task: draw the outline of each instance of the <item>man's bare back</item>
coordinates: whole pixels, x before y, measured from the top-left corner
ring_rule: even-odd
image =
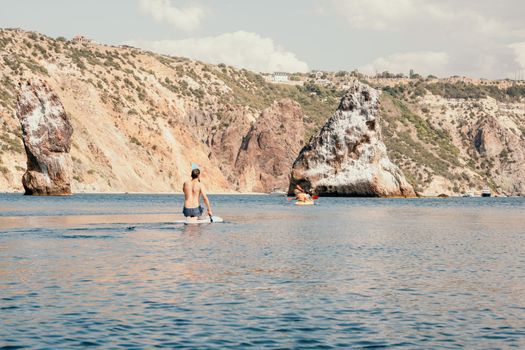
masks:
[[[200,169],[194,169],[191,174],[192,180],[188,181],[183,184],[183,191],[185,196],[183,212],[184,216],[196,219],[198,217],[202,216],[203,212],[203,209],[200,204],[200,197],[202,196],[203,199],[208,211],[208,216],[213,216],[210,203],[206,193],[205,187],[200,181]]]
[[[197,180],[192,180],[184,183],[183,187],[183,191],[185,196],[184,206],[187,208],[195,208],[200,205],[201,185]]]

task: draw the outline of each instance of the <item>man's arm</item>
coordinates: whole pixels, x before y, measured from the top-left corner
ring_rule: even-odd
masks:
[[[202,183],[201,186],[201,194],[203,198],[205,204],[208,211],[208,213],[211,217],[213,215],[210,203],[208,197],[206,193],[205,187]]]

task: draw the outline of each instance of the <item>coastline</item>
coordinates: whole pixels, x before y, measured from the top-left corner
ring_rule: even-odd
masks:
[[[93,195],[100,195],[104,194],[111,195],[122,195],[126,194],[133,195],[183,195],[183,192],[147,192],[119,191],[115,191],[93,192],[85,192],[82,191],[78,192],[73,192],[70,196],[82,194]],[[209,192],[208,195],[245,195],[262,196],[269,195],[271,194],[256,192]],[[24,192],[19,192],[1,191],[0,194],[11,194],[16,195],[14,194],[24,195]],[[45,196],[34,196],[37,197],[47,197]]]
[[[440,199],[444,200],[446,199],[469,198],[485,198],[481,196],[465,197],[461,195],[453,196],[446,196],[448,197],[432,196],[404,197],[361,197],[347,196],[349,197],[341,196],[325,196],[319,197],[325,199],[331,198],[376,199],[405,199],[409,200],[426,199]],[[69,195],[60,197],[65,197],[79,195],[183,195],[183,192],[134,192],[130,191],[126,192],[114,191],[109,191],[105,192],[75,192]],[[278,198],[282,196],[276,196],[268,193],[254,192],[212,192],[207,194],[213,196],[219,195],[238,196],[270,196]],[[523,196],[513,196],[494,195],[484,199],[493,198],[523,198]],[[13,195],[19,195],[24,196],[24,192],[17,192],[1,191],[0,194]],[[53,196],[33,196],[36,197],[55,197]],[[291,197],[286,195],[284,195],[281,197]]]

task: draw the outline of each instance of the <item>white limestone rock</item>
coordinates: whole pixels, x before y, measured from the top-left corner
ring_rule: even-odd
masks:
[[[37,80],[21,84],[17,105],[17,115],[21,124],[23,140],[27,156],[27,170],[22,179],[26,195],[66,195],[71,194],[71,175],[72,171],[70,152],[73,129],[59,98],[44,82]]]
[[[342,99],[338,109],[322,128],[301,151],[292,168],[290,187],[290,193],[294,190],[296,183],[313,190],[320,195],[329,196],[399,197],[414,197],[415,193],[413,188],[406,180],[400,169],[389,160],[385,146],[381,139],[381,134],[379,122],[379,92],[365,84],[356,81]]]

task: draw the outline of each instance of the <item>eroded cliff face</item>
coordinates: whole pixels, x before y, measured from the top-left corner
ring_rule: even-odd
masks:
[[[243,139],[235,164],[235,168],[238,174],[239,187],[250,189],[256,192],[268,192],[274,190],[285,190],[288,186],[290,170],[296,155],[304,144],[304,116],[299,104],[287,98],[276,102],[270,107],[264,110],[261,115]]]
[[[516,127],[514,123],[506,123],[491,116],[479,120],[478,122],[470,127],[467,134],[473,141],[474,147],[480,158],[484,159],[493,168],[500,169],[492,175],[493,181],[498,184],[498,189],[508,193],[525,193],[525,139],[519,135],[519,131]]]
[[[390,158],[398,164],[407,178],[415,184],[417,192],[425,196],[436,196],[440,194],[455,195],[466,193],[480,194],[483,188],[490,188],[495,195],[525,195],[525,187],[523,183],[525,167],[525,104],[518,99],[502,97],[500,101],[490,96],[475,98],[447,98],[429,93],[413,98],[402,96],[393,97],[386,92],[381,95],[381,110],[384,139]]]
[[[27,156],[27,169],[22,178],[23,186],[27,195],[66,195],[71,194],[71,168],[72,164],[70,155],[71,141],[73,129],[68,117],[58,96],[41,80],[33,80],[21,84],[16,111],[21,125],[23,140]]]
[[[307,74],[297,77],[305,81],[304,87],[269,83],[259,74],[223,65],[212,65],[177,57],[166,56],[131,48],[53,39],[34,32],[0,29],[0,191],[24,191],[20,179],[26,170],[26,155],[22,141],[20,123],[16,116],[17,82],[24,78],[43,79],[61,100],[75,131],[71,146],[72,170],[72,192],[167,192],[180,191],[191,170],[191,162],[198,163],[203,170],[203,180],[212,192],[242,192],[279,187],[281,182],[272,183],[271,178],[280,176],[280,171],[239,155],[243,142],[266,108],[287,97],[297,101],[303,110],[305,135],[315,134],[337,106],[352,77],[327,75],[335,85],[315,84],[315,78]],[[525,126],[525,94],[508,93],[494,86],[505,82],[484,82],[487,94],[470,95],[470,90],[483,86],[450,85],[446,78],[436,82],[447,87],[441,94],[430,87],[433,83],[424,79],[396,79],[376,87],[385,91],[381,96],[381,129],[389,156],[420,194],[432,196],[441,194],[456,195],[467,192],[480,193],[482,188],[490,186],[494,193],[513,195],[525,194],[523,182]],[[268,135],[260,126],[261,139],[282,140],[281,135]],[[251,148],[254,157],[271,158],[263,149]],[[493,117],[495,124],[485,125],[482,121]],[[492,135],[491,130],[496,124],[499,133]],[[265,147],[270,152],[276,152],[272,147]],[[294,129],[285,131],[293,136]],[[236,164],[242,165],[242,174]]]
[[[246,136],[266,108],[292,93],[307,97],[307,92],[267,84],[258,74],[229,67],[215,66],[182,58],[162,56],[132,48],[120,48],[97,44],[55,40],[36,33],[0,30],[0,191],[19,191],[23,189],[19,179],[24,171],[25,155],[21,140],[19,123],[15,115],[16,87],[11,82],[24,77],[44,79],[50,88],[58,94],[76,132],[71,145],[71,156],[73,164],[71,185],[73,192],[166,192],[181,191],[183,182],[189,178],[192,162],[201,166],[203,180],[211,192],[244,192],[272,190],[267,186],[280,186],[282,182],[261,181],[261,177],[273,175],[260,173],[258,167],[244,161],[240,149]],[[272,132],[282,132],[278,129],[268,128],[269,138],[274,139]],[[243,169],[240,173],[236,165],[238,157]],[[279,164],[271,173],[276,174],[282,171]],[[256,152],[262,157],[268,157],[262,149]],[[305,130],[302,125],[293,130]],[[317,99],[312,99],[316,103],[322,103]]]
[[[334,114],[301,152],[294,163],[291,176],[290,193],[297,183],[306,188],[312,189],[320,195],[331,196],[415,197],[413,187],[407,182],[399,168],[389,160],[384,143],[381,140],[379,113],[379,92],[362,83],[355,82],[342,99],[338,109]]]

